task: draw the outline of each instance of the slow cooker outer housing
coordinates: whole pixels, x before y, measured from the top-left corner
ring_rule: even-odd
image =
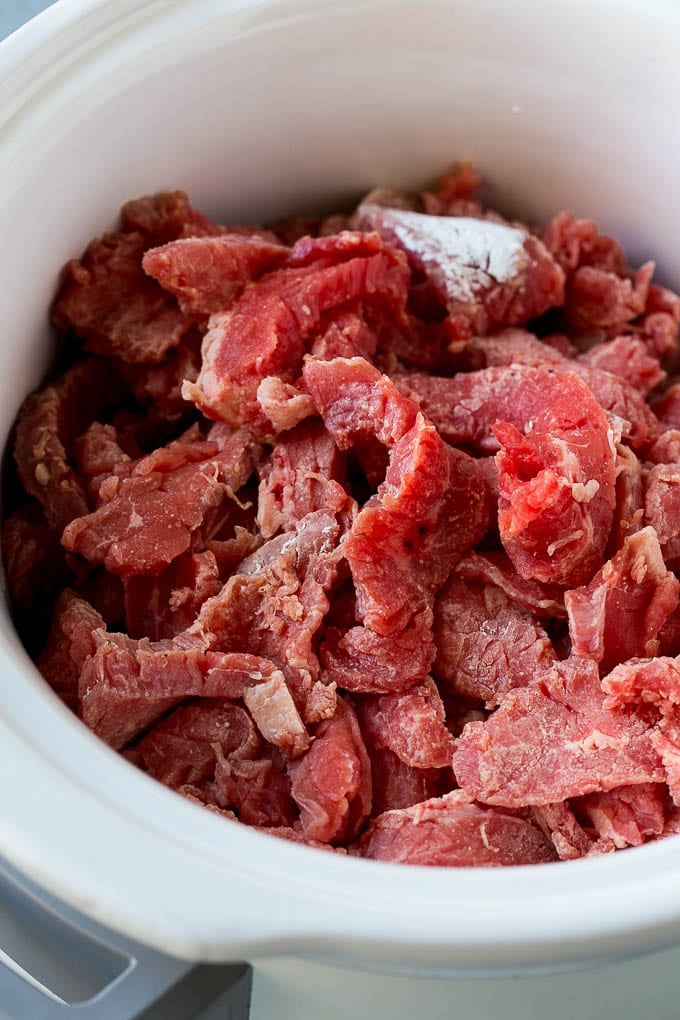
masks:
[[[47,312],[63,262],[109,225],[124,199],[166,188],[187,189],[198,208],[225,221],[260,221],[312,208],[332,208],[376,184],[413,185],[429,178],[458,158],[471,158],[488,180],[501,207],[541,221],[563,205],[594,218],[626,243],[633,260],[656,255],[665,281],[680,283],[674,189],[680,176],[680,145],[675,129],[680,111],[680,11],[671,1],[563,0],[401,2],[181,0],[62,0],[0,46],[0,274],[4,295],[0,313],[0,426],[4,443],[23,396],[39,383],[51,361]],[[287,844],[215,817],[152,782],[96,740],[48,690],[21,648],[5,606],[0,623],[0,854],[79,910],[168,953],[208,961],[293,953],[403,973],[472,974],[539,972],[635,955],[680,941],[680,856],[677,837],[600,859],[512,869],[423,869],[377,864]]]

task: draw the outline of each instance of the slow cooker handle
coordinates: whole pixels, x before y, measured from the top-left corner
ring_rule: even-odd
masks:
[[[228,995],[229,1015],[234,1020],[248,1020],[251,977],[250,968],[243,963],[209,967],[178,960],[121,937],[88,920],[39,889],[4,862],[0,862],[0,1016],[12,1020],[25,1020],[30,1017],[42,1020],[103,1020],[135,1020],[142,1017],[161,1017],[165,1020],[182,1020],[189,1016],[213,1017],[213,1008]],[[209,1012],[195,1012],[207,1005]]]

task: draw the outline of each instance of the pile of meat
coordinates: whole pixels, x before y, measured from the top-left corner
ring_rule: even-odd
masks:
[[[631,270],[620,246],[589,221],[563,211],[538,231],[481,206],[477,176],[465,166],[422,195],[375,190],[351,214],[258,227],[223,227],[194,210],[180,191],[126,204],[119,231],[96,239],[66,270],[53,310],[61,360],[52,382],[26,400],[18,416],[14,445],[17,476],[3,528],[4,559],[18,627],[45,680],[91,730],[148,775],[225,817],[288,839],[369,858],[427,865],[512,865],[606,853],[680,831],[680,506],[680,384],[672,380],[679,350],[680,298],[652,281],[653,264]]]

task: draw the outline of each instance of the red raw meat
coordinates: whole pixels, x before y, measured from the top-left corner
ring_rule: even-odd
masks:
[[[17,421],[14,453],[20,478],[27,492],[43,504],[49,525],[59,534],[70,521],[89,512],[89,505],[84,482],[73,469],[70,462],[75,439],[103,407],[118,396],[117,375],[100,359],[91,359],[86,362],[74,365],[50,385],[29,396],[22,406]]]
[[[610,270],[617,273],[624,273],[627,268],[624,252],[618,242],[605,235],[600,235],[597,224],[593,220],[585,219],[576,219],[570,211],[564,210],[555,215],[542,231],[543,243],[565,271],[575,270],[579,265],[588,265]]]
[[[607,547],[607,552],[611,557],[620,549],[628,536],[633,534],[641,528],[644,511],[644,487],[641,463],[633,450],[623,444],[616,444],[616,467],[615,498],[616,502],[611,530]]]
[[[542,584],[537,581],[520,577],[516,572],[510,560],[505,553],[493,551],[482,553],[472,551],[465,554],[455,568],[455,573],[463,579],[494,585],[502,589],[511,601],[539,617],[566,618],[566,610],[564,606],[564,590],[556,585]]]
[[[84,663],[96,650],[95,632],[105,627],[103,619],[88,603],[66,587],[55,603],[51,628],[46,645],[36,661],[37,667],[48,684],[69,707],[75,710],[78,704],[79,680]]]
[[[629,705],[657,705],[663,709],[680,704],[680,658],[659,656],[652,658],[635,658],[615,666],[612,670],[602,681],[602,688],[607,695],[606,707],[614,709]]]
[[[611,707],[604,700],[596,664],[591,660],[574,658],[554,665],[552,671],[530,686],[508,692],[499,707],[484,723],[469,723],[459,739],[453,762],[454,772],[461,787],[472,797],[486,803],[513,808],[554,802],[623,785],[665,781],[664,772],[651,739],[651,730],[646,720],[632,712]]]
[[[644,502],[644,521],[655,529],[666,564],[672,566],[680,561],[680,464],[656,464],[644,476],[645,491]]]
[[[488,867],[540,863],[556,860],[557,856],[550,842],[539,828],[528,819],[486,807],[477,806],[458,790],[441,798],[427,801],[406,809],[386,812],[375,819],[357,845],[356,852],[359,856],[396,863],[405,863],[414,865],[455,867],[484,866]]]
[[[319,653],[327,681],[352,692],[363,693],[390,693],[404,691],[425,678],[429,671],[435,652],[432,630],[432,610],[427,608],[415,613],[404,631],[384,637],[364,626],[353,627],[344,633],[333,627],[327,628]]]
[[[600,840],[612,843],[617,849],[641,845],[649,837],[660,836],[664,827],[664,788],[662,784],[644,783],[633,786],[623,786],[607,792],[593,793],[574,801],[574,806],[581,817],[585,817],[596,831]]]
[[[354,839],[371,809],[371,772],[370,763],[356,718],[348,702],[338,699],[335,715],[316,726],[313,743],[305,755],[297,761],[289,764],[288,769],[292,784],[292,796],[300,808],[300,824],[305,837],[328,843],[345,842]]]
[[[209,219],[201,213],[193,209],[185,192],[177,190],[143,197],[129,201],[122,208],[122,222],[124,231],[137,231],[147,236],[149,242],[158,245],[180,237],[207,236],[219,234],[227,229]]]
[[[155,724],[125,755],[150,775],[174,789],[190,784],[196,786],[214,778],[216,759],[216,744],[224,755],[236,755],[240,758],[253,759],[261,747],[261,740],[247,712],[232,701],[205,699],[200,702],[182,704]]]
[[[576,859],[599,851],[596,846],[594,838],[580,825],[567,801],[538,806],[533,809],[534,818],[545,833],[551,840],[560,859],[569,860]]]
[[[653,464],[676,464],[680,463],[680,430],[672,428],[663,432],[647,452],[646,456],[646,460]]]
[[[569,617],[569,628],[573,655],[591,658],[598,663],[605,674],[616,665],[636,656],[653,656],[659,653],[659,634],[666,620],[679,605],[680,583],[665,565],[654,528],[647,527],[625,539],[620,551],[599,570],[587,586],[568,591],[565,595],[565,603]]]
[[[414,768],[404,763],[394,752],[384,748],[374,748],[369,746],[367,750],[370,758],[373,791],[372,814],[376,817],[386,811],[406,808],[436,796],[440,791],[440,770]]]
[[[3,563],[10,595],[16,604],[28,609],[33,609],[45,598],[53,599],[55,594],[67,583],[68,575],[63,552],[57,536],[50,528],[42,509],[37,503],[32,503],[8,516],[2,524],[1,541]]]
[[[508,690],[526,686],[543,672],[550,669],[557,656],[546,633],[530,614],[511,601],[500,587],[468,583],[454,574],[436,601],[434,632],[437,654],[434,665],[435,676],[447,683],[456,693],[486,701],[486,708],[493,708]]]
[[[388,749],[395,753],[404,763],[414,768],[426,769],[450,767],[454,748],[454,741],[446,726],[444,706],[435,683],[429,677],[405,692],[378,696],[366,696],[357,702],[356,708],[365,742],[371,748]]]
[[[303,423],[279,439],[271,454],[259,467],[260,483],[258,497],[258,524],[263,537],[270,538],[280,530],[294,530],[298,521],[313,511],[326,508],[333,512],[342,510],[347,498],[343,485],[345,473],[344,458],[336,446],[334,441],[321,422],[317,420]]]
[[[97,629],[93,635],[95,650],[84,661],[79,678],[79,711],[82,719],[99,737],[116,749],[123,747],[170,708],[189,697],[223,698],[236,699],[242,697],[246,688],[270,680],[277,672],[272,662],[254,655],[206,651],[198,644],[184,646],[178,642],[150,642],[145,638],[135,642],[125,635]],[[289,745],[296,748],[302,742],[295,732]]]
[[[276,435],[294,428],[306,418],[315,415],[316,411],[312,398],[291,383],[285,382],[277,376],[268,376],[261,381],[257,389],[257,400],[265,417]]]
[[[335,582],[342,553],[344,524],[328,511],[320,510],[308,515],[298,522],[295,533],[283,533],[264,545],[241,564],[239,570],[216,596],[205,603],[192,630],[212,647],[232,651],[246,651],[273,659],[283,671],[305,721],[310,722],[333,714],[335,703],[335,687],[319,681],[321,672],[315,649],[317,634],[329,607],[328,592]]]
[[[255,445],[247,433],[237,432],[223,441],[209,440],[178,441],[134,464],[125,478],[111,476],[99,491],[103,504],[94,512],[73,521],[64,531],[62,542],[68,551],[77,553],[94,563],[101,563],[114,573],[123,577],[159,572],[181,554],[187,552],[206,519],[217,515],[229,496],[247,482],[254,465]]]
[[[668,387],[660,398],[653,403],[652,408],[655,414],[663,426],[674,429],[680,429],[680,383],[674,383]]]
[[[190,627],[194,622],[203,603],[209,598],[217,594],[222,586],[217,562],[213,551],[198,553],[184,552],[158,574],[137,575],[127,578],[124,583],[126,632],[133,638],[147,637],[154,641],[174,637]]]
[[[562,305],[564,300],[564,274],[539,239],[531,235],[523,228],[479,218],[433,216],[416,212],[386,208],[365,201],[358,209],[358,224],[363,229],[377,230],[383,239],[405,251],[413,268],[426,274],[446,303],[450,314],[468,318],[475,333],[483,333],[498,325],[518,325],[538,316],[551,308]]]
[[[654,269],[654,262],[648,262],[638,271],[633,280],[597,266],[581,266],[568,275],[566,283],[565,314],[571,325],[576,329],[587,330],[593,328],[621,328],[644,312],[649,287]]]
[[[637,337],[624,335],[611,341],[596,345],[581,356],[581,361],[594,368],[606,371],[620,377],[645,396],[666,378],[666,373],[660,366],[659,359],[649,353],[647,345]]]
[[[360,256],[328,265],[320,264],[276,270],[248,287],[228,312],[213,316],[203,342],[202,367],[197,382],[184,384],[183,396],[194,401],[205,415],[233,424],[248,423],[262,426],[261,410],[257,400],[257,388],[264,378],[277,374],[285,381],[293,381],[299,374],[307,343],[320,324],[324,313],[355,300],[376,301],[399,314],[405,304],[408,273],[401,259],[389,248],[375,254]]]
[[[357,590],[358,612],[366,627],[383,636],[403,631],[414,612],[427,605],[462,553],[482,537],[488,524],[489,504],[484,475],[470,457],[448,448],[431,425],[395,392],[388,380],[359,359],[307,364],[304,377],[328,428],[340,447],[363,435],[371,435],[390,448],[390,460],[385,480],[375,495],[358,514],[349,536],[345,552]],[[354,397],[356,404],[348,415],[350,398]],[[359,405],[359,394],[368,396]]]
[[[144,272],[156,279],[165,290],[175,295],[184,314],[192,318],[199,318],[226,310],[247,284],[282,264],[289,253],[289,249],[277,243],[265,241],[255,236],[247,237],[240,234],[224,233],[219,236],[183,238],[145,252],[142,262]]]
[[[177,346],[191,322],[180,310],[175,299],[145,274],[142,268],[142,256],[149,242],[141,233],[107,234],[90,244],[80,261],[74,259],[66,266],[66,278],[53,309],[53,323],[61,330],[73,329],[85,342],[85,348],[93,353],[119,357],[130,363],[161,361],[170,348]]]
[[[377,344],[377,336],[366,322],[359,309],[355,311],[341,309],[325,317],[320,324],[318,338],[313,341],[310,348],[311,355],[320,360],[332,360],[339,357],[343,358],[362,357],[369,360],[374,356]]]
[[[297,821],[298,815],[297,807],[291,795],[291,785],[284,763],[273,748],[256,759],[242,758],[237,755],[225,756],[218,747],[215,774],[215,798],[222,809],[233,809],[241,822],[253,826],[277,829],[283,826],[284,834]]]

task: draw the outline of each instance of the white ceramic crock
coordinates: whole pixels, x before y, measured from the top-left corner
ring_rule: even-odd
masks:
[[[488,179],[504,209],[540,219],[566,204],[624,240],[633,259],[657,256],[662,279],[680,284],[677,182],[680,178],[680,62],[680,8],[673,3],[626,0],[461,0],[387,3],[353,0],[62,0],[0,46],[0,435],[3,444],[21,400],[40,380],[49,359],[47,313],[61,264],[113,221],[122,200],[165,188],[184,187],[201,210],[226,221],[258,221],[315,207],[331,208],[376,184],[416,185],[460,157],[471,158]],[[97,741],[66,711],[36,675],[4,611],[0,623],[0,854],[82,911],[169,953],[208,961],[289,954],[402,973],[438,974],[527,973],[637,955],[680,942],[680,844],[676,838],[597,860],[503,870],[453,870],[406,868],[338,857],[278,841],[214,817],[150,781]]]

